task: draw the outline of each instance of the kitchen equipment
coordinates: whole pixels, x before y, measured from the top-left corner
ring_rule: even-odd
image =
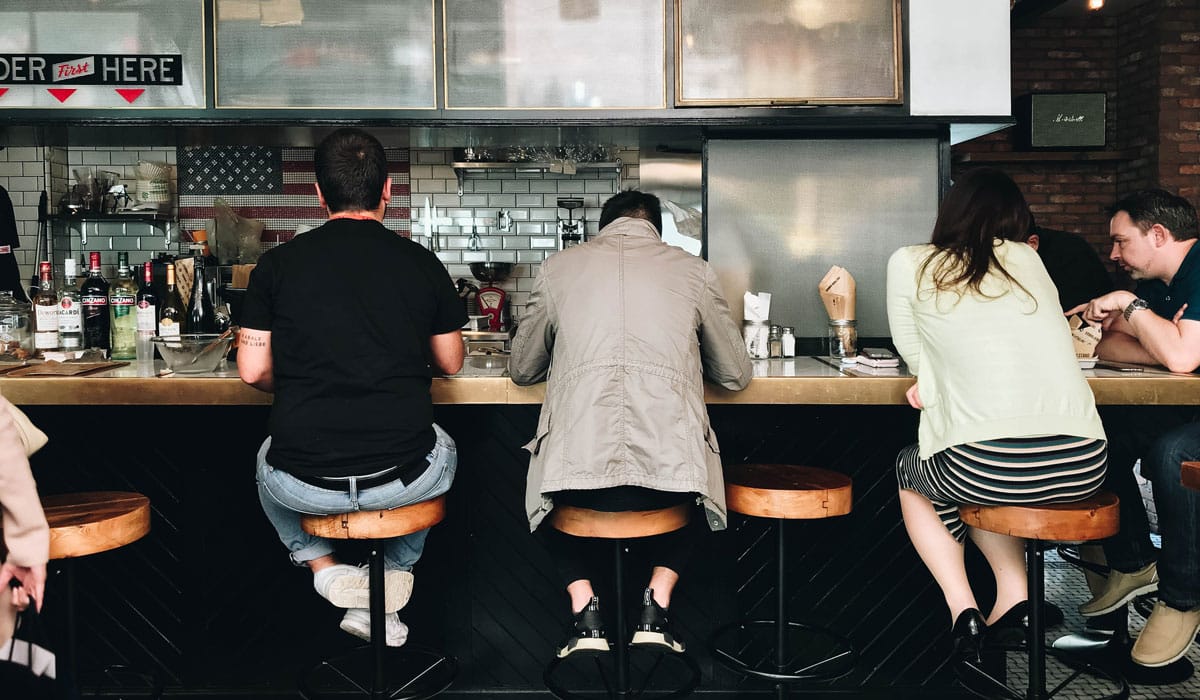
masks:
[[[189,374],[206,373],[214,371],[226,355],[233,339],[230,332],[224,334],[183,334],[179,336],[166,338],[155,336],[152,340],[169,369],[180,374]]]
[[[467,355],[507,355],[510,350],[510,338],[508,333],[502,332],[478,331],[464,330],[462,333],[466,347]]]
[[[563,250],[586,240],[584,219],[573,219],[573,212],[584,206],[583,198],[557,198],[557,207],[567,210],[567,219],[559,218],[557,222]]]
[[[504,281],[511,273],[513,263],[501,262],[476,262],[470,264],[470,269],[475,278],[488,285],[479,288],[476,301],[479,313],[489,316],[489,330],[496,332],[503,330],[504,323],[503,314],[506,307],[506,291],[492,284]]]
[[[464,304],[464,308],[469,317],[477,314],[477,300],[479,288],[464,278],[460,278],[455,282],[458,295]]]

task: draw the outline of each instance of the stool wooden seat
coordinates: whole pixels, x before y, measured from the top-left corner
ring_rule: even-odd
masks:
[[[1184,486],[1190,489],[1200,491],[1200,462],[1183,462],[1181,466],[1181,481]]]
[[[783,464],[738,464],[725,467],[726,499],[729,510],[743,515],[775,520],[777,577],[775,620],[743,619],[720,627],[710,639],[710,649],[718,662],[735,672],[775,682],[777,696],[782,697],[787,691],[786,685],[801,681],[833,678],[850,672],[858,655],[849,639],[825,627],[790,620],[787,611],[786,549],[785,522],[789,520],[815,520],[850,514],[852,507],[852,480],[844,474],[820,468]],[[759,640],[769,632],[773,638],[766,642]],[[793,656],[797,648],[803,652]]]
[[[307,533],[324,538],[353,540],[364,539],[385,539],[407,535],[434,526],[445,518],[445,495],[427,501],[388,510],[364,511],[327,515],[307,515],[301,518],[301,527]]]
[[[663,509],[647,511],[606,512],[565,505],[555,506],[550,515],[550,523],[554,528],[572,536],[608,539],[621,539],[647,537],[679,530],[688,524],[690,515],[690,506],[686,503]]]
[[[1103,700],[1116,700],[1129,697],[1129,685],[1125,678],[1112,670],[1094,666],[1068,651],[1045,647],[1045,624],[1042,613],[1044,602],[1044,550],[1049,542],[1088,542],[1110,537],[1119,531],[1119,499],[1112,493],[1100,492],[1091,497],[1068,503],[1033,505],[1009,505],[997,506],[963,505],[958,508],[960,517],[966,525],[988,531],[1026,539],[1026,545],[1029,609],[1026,645],[1029,668],[1025,697],[1029,700],[1042,700],[1047,697],[1045,659],[1048,654],[1079,670],[1056,688],[1056,693],[1083,672],[1106,678],[1119,688],[1115,693],[1104,696]],[[984,677],[999,688],[1006,690],[1009,696],[1019,696],[1002,682],[973,667],[973,672]]]
[[[1119,504],[1116,496],[1107,492],[1101,492],[1087,499],[1066,503],[1028,506],[1018,505],[994,506],[964,505],[959,508],[960,517],[965,524],[989,531],[1021,538],[1058,542],[1082,542],[1108,538],[1119,531]]]
[[[151,525],[150,500],[145,496],[135,492],[99,491],[50,495],[43,497],[41,503],[50,531],[49,559],[59,561],[66,588],[65,604],[67,636],[66,663],[58,668],[66,670],[65,677],[68,684],[78,684],[78,647],[76,613],[76,588],[74,559],[120,548],[137,541],[149,533]],[[153,673],[132,672],[144,678],[150,677],[150,697],[162,697],[162,681]],[[105,669],[105,677],[116,671],[129,671],[121,666],[110,666]]]
[[[852,481],[848,476],[832,471],[804,466],[777,464],[745,464],[728,467],[725,472],[727,505],[730,510],[749,516],[771,518],[796,519],[816,519],[845,515],[851,512],[852,494]]]
[[[384,541],[430,528],[443,521],[446,513],[446,499],[443,495],[422,502],[386,510],[358,511],[326,515],[306,515],[301,518],[301,527],[306,533],[328,539],[371,541],[369,572],[369,608],[371,637],[370,644],[321,662],[301,676],[300,689],[302,698],[361,696],[374,699],[423,700],[439,695],[453,682],[457,666],[453,658],[438,650],[407,644],[400,648],[389,648],[386,643],[384,572]],[[370,681],[362,685],[353,678],[369,665]],[[369,657],[364,665],[363,655]]]
[[[614,655],[615,678],[612,682],[597,658],[596,663],[608,698],[653,697],[663,700],[689,696],[698,684],[701,673],[698,665],[690,654],[661,651],[653,652],[658,658],[642,680],[641,691],[633,692],[630,674],[629,652],[636,647],[627,644],[626,623],[624,556],[625,540],[655,536],[677,531],[688,525],[693,508],[691,502],[656,510],[608,512],[568,505],[556,505],[547,518],[550,526],[568,535],[583,538],[605,539],[612,541],[616,624],[612,635]],[[672,683],[668,690],[646,691],[661,662],[668,659],[683,663],[685,674],[682,681]],[[556,680],[556,670],[572,656],[551,659],[543,672],[543,681],[552,695],[561,700],[569,700],[595,696],[570,691]]]
[[[71,493],[47,496],[42,499],[42,506],[50,528],[50,559],[61,559],[85,556],[115,549],[134,542],[146,535],[150,529],[150,501],[145,495],[128,492],[105,491],[101,492]]]

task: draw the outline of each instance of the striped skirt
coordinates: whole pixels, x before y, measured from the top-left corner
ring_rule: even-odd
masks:
[[[1107,444],[1104,440],[1066,436],[997,439],[953,446],[922,461],[916,444],[903,449],[896,460],[897,477],[900,488],[911,490],[929,498],[943,523],[960,543],[966,536],[966,527],[959,518],[957,509],[960,504],[1007,505],[1070,502],[1089,497],[1099,489],[1106,472]]]

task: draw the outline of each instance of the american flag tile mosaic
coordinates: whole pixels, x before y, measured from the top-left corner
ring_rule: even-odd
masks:
[[[213,217],[213,200],[220,196],[240,216],[260,220],[265,226],[262,238],[264,249],[291,240],[298,227],[317,227],[327,219],[314,190],[315,177],[312,148],[218,147],[190,147],[181,149],[179,171],[179,215],[182,226],[187,230],[206,228]],[[407,237],[411,235],[410,208],[410,166],[408,149],[386,149],[392,183],[392,197],[383,225]],[[247,192],[243,185],[248,179],[255,184]],[[278,167],[272,169],[271,162],[279,163]]]

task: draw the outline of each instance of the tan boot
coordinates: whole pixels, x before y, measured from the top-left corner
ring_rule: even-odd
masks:
[[[1148,667],[1158,667],[1165,666],[1183,657],[1187,652],[1200,627],[1200,607],[1185,611],[1178,610],[1160,601],[1155,606],[1151,615],[1131,651],[1131,657],[1135,663]]]
[[[1109,573],[1103,591],[1088,602],[1079,607],[1079,613],[1085,617],[1093,617],[1109,613],[1122,607],[1138,596],[1157,591],[1159,581],[1155,563],[1152,563],[1142,569],[1132,573],[1126,573],[1114,570]]]

